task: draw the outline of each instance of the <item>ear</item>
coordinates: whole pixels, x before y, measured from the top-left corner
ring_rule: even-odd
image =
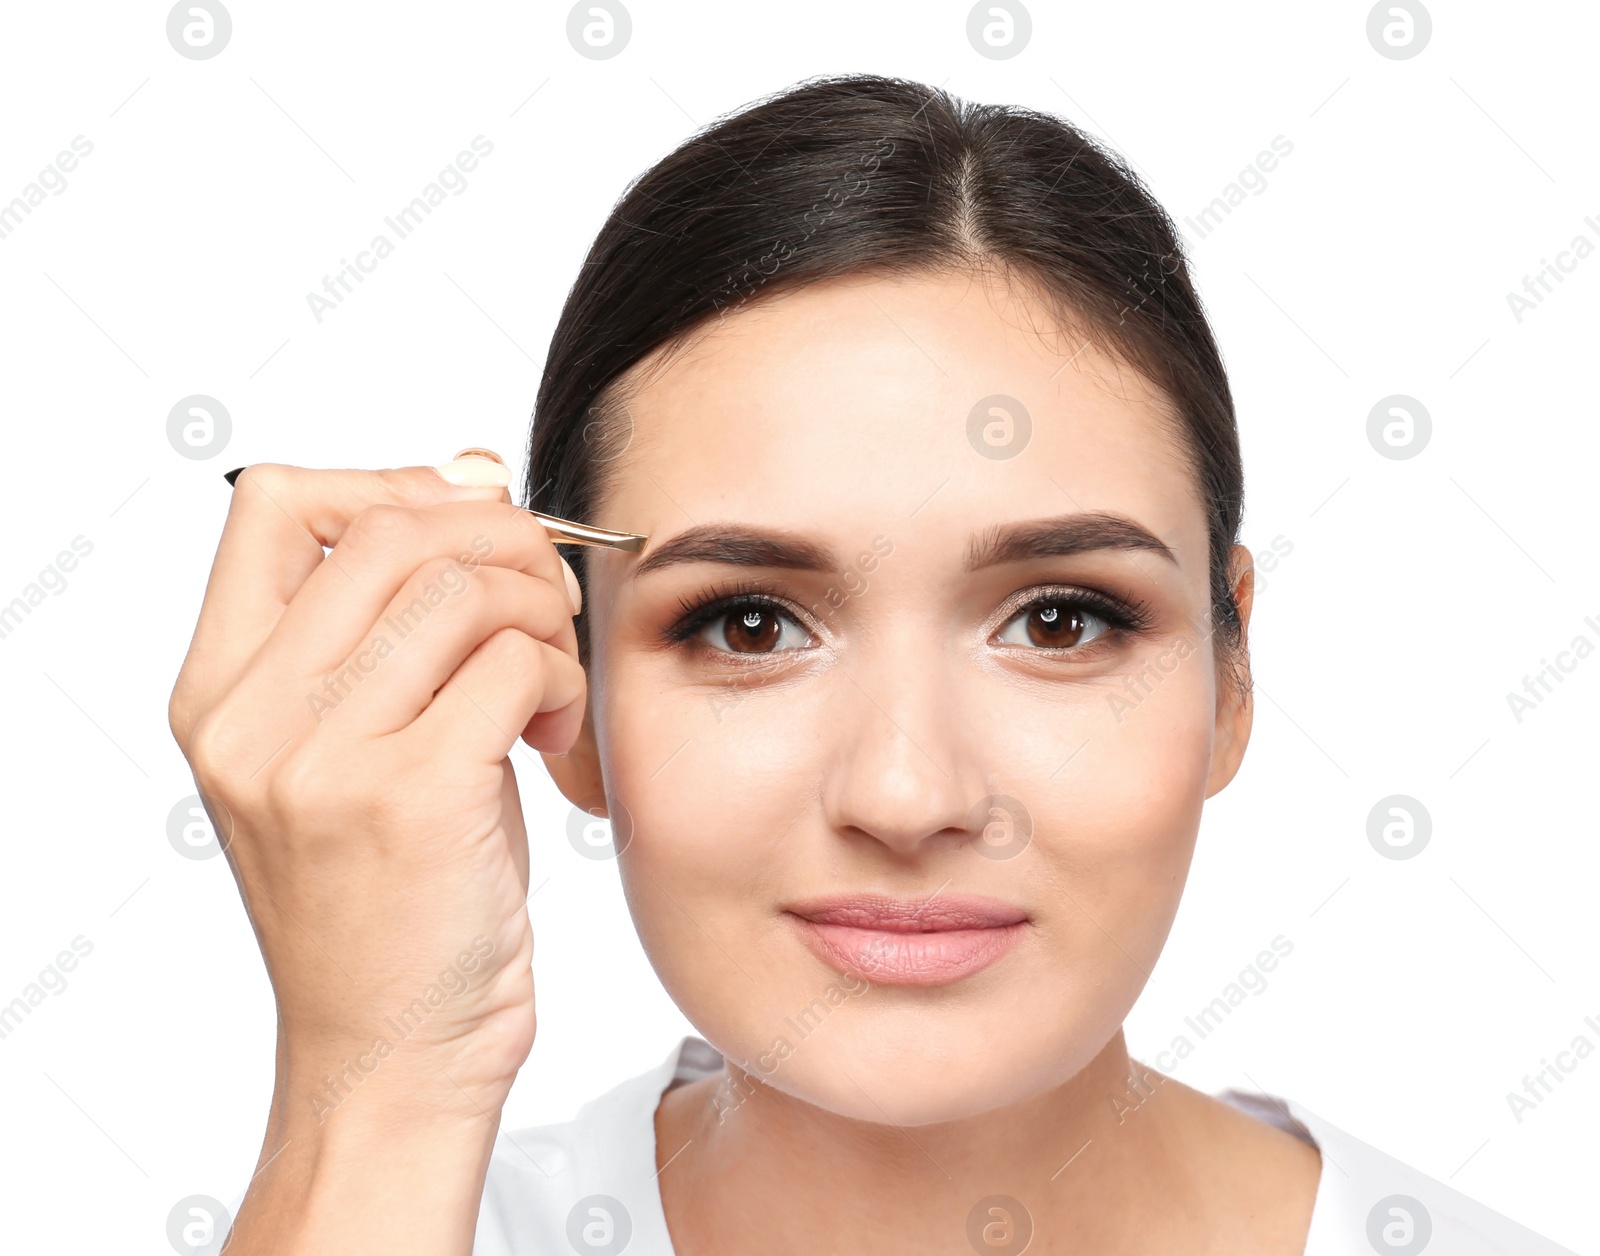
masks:
[[[609,817],[592,716],[592,704],[586,701],[584,716],[579,735],[565,755],[555,755],[540,751],[540,756],[561,793],[579,809],[594,815]]]
[[[1240,660],[1237,668],[1219,666],[1216,713],[1211,766],[1206,795],[1209,799],[1230,783],[1240,767],[1252,728],[1254,706],[1248,666],[1248,630],[1253,603],[1254,579],[1252,555],[1244,546],[1235,544],[1231,549],[1229,579],[1240,621],[1239,642]]]

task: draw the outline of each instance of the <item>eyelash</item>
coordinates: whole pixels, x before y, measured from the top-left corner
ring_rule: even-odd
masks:
[[[736,608],[752,607],[786,615],[799,623],[803,618],[795,608],[778,598],[762,582],[746,578],[716,584],[693,598],[679,600],[681,617],[667,632],[668,640],[680,643],[693,638],[706,624],[726,615]]]
[[[675,644],[693,639],[706,625],[738,609],[753,608],[782,614],[805,627],[804,616],[759,580],[742,578],[714,585],[692,598],[679,600],[680,618],[665,634]],[[1154,618],[1146,601],[1119,599],[1094,590],[1062,585],[1046,585],[1030,591],[1030,595],[1010,609],[1001,622],[1002,629],[1023,614],[1042,606],[1055,604],[1076,606],[1105,621],[1109,633],[1133,637],[1149,629]],[[1058,652],[1054,647],[1032,647],[1032,652],[1050,654]],[[1094,640],[1086,647],[1066,647],[1059,652],[1093,647]]]
[[[1002,627],[1010,624],[1023,614],[1045,605],[1062,605],[1079,607],[1105,622],[1109,634],[1135,637],[1152,627],[1155,618],[1147,602],[1138,599],[1126,600],[1093,590],[1068,585],[1047,585],[1029,591],[1028,595],[1004,615]],[[1057,653],[1056,647],[1032,647],[1034,653]],[[1092,648],[1101,638],[1097,637],[1085,647],[1066,647],[1062,651]]]

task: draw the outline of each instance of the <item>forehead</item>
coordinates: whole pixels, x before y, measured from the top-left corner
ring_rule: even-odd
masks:
[[[750,303],[707,324],[685,344],[640,366],[629,382],[626,407],[634,430],[627,450],[607,474],[604,517],[664,537],[699,522],[753,519],[798,531],[882,529],[896,520],[958,512],[974,527],[993,521],[1103,509],[1131,515],[1178,551],[1204,545],[1204,516],[1171,407],[1148,380],[1056,324],[1046,304],[1026,288],[970,274],[927,274],[902,277],[849,276]]]

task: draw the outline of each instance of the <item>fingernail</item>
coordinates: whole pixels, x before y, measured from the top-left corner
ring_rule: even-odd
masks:
[[[487,450],[470,449],[463,451],[453,460],[435,468],[439,475],[452,484],[467,487],[507,487],[510,482],[510,470],[498,456]]]
[[[566,585],[574,616],[582,612],[582,597],[581,588],[573,570],[563,556],[560,560],[563,568]]]

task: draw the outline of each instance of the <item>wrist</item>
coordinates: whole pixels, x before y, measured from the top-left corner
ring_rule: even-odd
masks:
[[[387,1085],[374,1087],[375,1074],[328,1109],[317,1113],[305,1096],[325,1092],[326,1081],[292,1085],[280,1080],[273,1116],[250,1189],[235,1221],[229,1256],[293,1256],[328,1252],[470,1256],[483,1186],[499,1125],[500,1099],[487,1103],[440,1078],[457,1099],[453,1106],[430,1094],[418,1101],[400,1077],[385,1078]]]
[[[292,1033],[280,1022],[273,1104],[273,1120],[298,1125],[309,1119],[318,1129],[340,1121],[353,1131],[402,1120],[407,1126],[428,1125],[446,1129],[500,1109],[527,1054],[526,1045],[516,1050],[480,1025],[471,1033],[428,1041],[418,1035],[406,1036],[402,1027],[383,1026],[384,1033],[358,1037],[342,1032],[336,1037],[308,1031]]]

